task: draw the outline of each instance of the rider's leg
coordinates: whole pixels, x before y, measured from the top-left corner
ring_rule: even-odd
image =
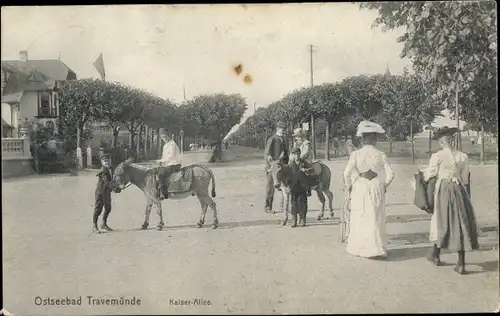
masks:
[[[165,167],[164,170],[163,179],[161,182],[163,187],[162,190],[165,199],[168,199],[169,195],[168,189],[169,187],[169,183],[168,179],[171,174],[180,170],[180,164],[176,164],[178,165],[173,165]]]
[[[160,201],[164,199],[165,199],[165,197],[163,193],[164,192],[163,187],[164,178],[163,176],[164,172],[164,168],[163,167],[159,167],[157,170],[156,176],[157,180],[157,185],[158,197]]]

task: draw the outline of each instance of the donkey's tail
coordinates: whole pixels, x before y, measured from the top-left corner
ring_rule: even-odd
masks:
[[[211,195],[212,197],[216,197],[216,190],[215,177],[212,171],[208,168],[204,166],[196,164],[190,166],[194,167],[196,167],[195,166],[205,170],[210,174],[212,185]]]

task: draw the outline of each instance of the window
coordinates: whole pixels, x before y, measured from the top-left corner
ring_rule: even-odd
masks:
[[[44,118],[45,117],[56,117],[57,115],[57,97],[54,96],[57,94],[53,94],[52,91],[39,91],[38,94],[38,117]]]
[[[58,99],[58,94],[57,92],[53,92],[53,100],[51,108],[51,112],[56,116],[58,115],[57,111]]]

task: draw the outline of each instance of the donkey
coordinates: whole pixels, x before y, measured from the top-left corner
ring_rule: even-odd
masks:
[[[281,225],[285,226],[288,220],[288,215],[290,208],[291,191],[288,185],[291,178],[291,168],[288,164],[284,164],[278,161],[271,161],[270,171],[272,175],[275,188],[282,191],[283,196],[284,220]],[[334,213],[332,205],[333,194],[330,190],[331,172],[328,166],[318,161],[312,163],[316,175],[318,175],[319,180],[317,184],[312,186],[312,189],[316,191],[318,198],[321,203],[321,208],[320,213],[317,217],[318,221],[323,218],[325,209],[325,202],[326,202],[324,194],[326,194],[328,198],[330,217],[334,218]]]
[[[204,224],[205,216],[209,206],[213,212],[213,221],[212,228],[216,229],[218,225],[218,219],[216,205],[212,198],[216,196],[215,187],[215,178],[211,170],[201,165],[191,165],[184,167],[180,171],[173,174],[163,181],[170,181],[169,190],[169,199],[182,199],[192,196],[197,196],[201,205],[201,216],[197,225],[200,229]],[[145,219],[141,229],[147,229],[149,225],[149,219],[153,203],[157,208],[159,219],[157,230],[162,230],[164,225],[161,202],[159,199],[159,187],[157,184],[157,168],[151,168],[133,163],[133,159],[129,158],[117,166],[114,171],[113,179],[122,191],[131,184],[138,187],[144,194],[146,199]],[[212,182],[211,198],[208,191],[210,180]]]

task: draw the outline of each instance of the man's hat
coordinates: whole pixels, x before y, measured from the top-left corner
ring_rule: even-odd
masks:
[[[103,160],[101,159],[109,159],[111,158],[111,154],[109,153],[102,153],[99,158],[99,159]]]
[[[445,126],[437,130],[432,138],[433,140],[437,140],[444,136],[450,136],[454,134],[460,130],[456,127],[448,128],[450,127]]]
[[[276,124],[276,128],[280,128],[284,129],[286,128],[286,124],[284,122],[280,121],[279,120]]]
[[[161,127],[159,131],[160,135],[168,135],[167,131],[163,128],[162,129]]]
[[[299,136],[303,136],[304,134],[304,132],[302,128],[297,128],[295,129],[294,130],[292,136],[294,137]]]

